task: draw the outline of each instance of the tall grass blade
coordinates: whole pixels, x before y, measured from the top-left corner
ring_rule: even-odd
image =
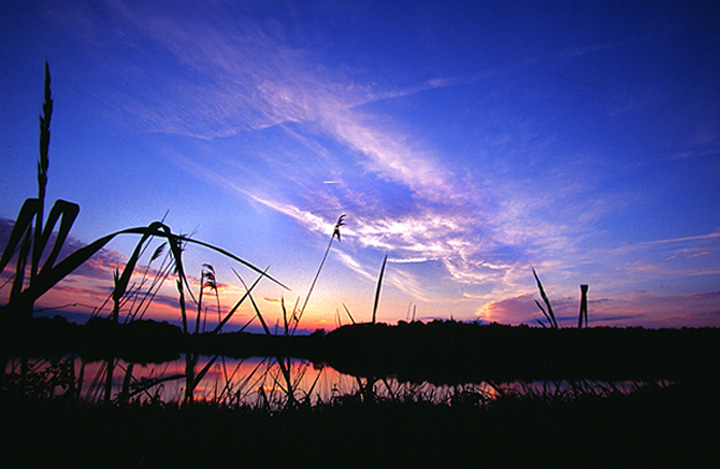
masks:
[[[171,255],[166,254],[155,274],[152,278],[151,282],[142,295],[134,295],[131,311],[126,317],[126,323],[131,322],[137,319],[142,319],[157,295],[161,287],[170,275],[172,266],[171,262],[167,262]],[[153,262],[162,254],[165,244],[161,244],[156,250],[149,262],[145,267],[143,275],[143,279],[138,287],[139,292],[145,284]]]
[[[219,356],[220,355],[215,355],[203,368],[195,377],[192,383],[193,385],[193,389],[197,387],[197,386],[204,377],[215,362]]]
[[[550,327],[553,327],[553,323],[552,319],[547,312],[543,306],[536,300],[535,299],[535,303],[541,311],[547,320]]]
[[[258,318],[260,321],[264,331],[268,336],[272,334],[267,325],[254,299],[246,285],[243,279],[236,273],[241,282],[246,290],[247,297],[249,298]]]
[[[343,303],[342,304],[342,305],[346,313],[350,319],[353,325],[357,324],[356,323],[356,322],[350,311],[347,306]]]
[[[18,255],[16,262],[15,271],[7,308],[17,317],[23,317],[27,315],[28,311],[23,312],[20,310],[29,308],[31,314],[32,304],[27,305],[24,307],[17,306],[20,302],[20,298],[25,282],[26,268],[31,246],[31,238],[33,230],[33,219],[39,209],[39,203],[38,199],[26,199],[19,212],[7,243],[3,251],[3,255],[0,259],[0,272],[2,272],[16,253]]]
[[[195,333],[198,333],[200,329],[200,319],[202,315],[203,309],[202,305],[203,299],[203,289],[204,291],[202,280],[202,272],[201,274],[201,283],[199,291],[197,306],[196,320],[195,329]]]
[[[232,317],[245,300],[245,299],[249,297],[251,292],[263,277],[261,274],[248,289],[244,281],[240,275],[233,268],[232,270],[236,276],[241,282],[246,290],[245,294],[240,298],[229,312],[225,316],[222,320],[212,332],[216,334],[219,333],[222,328]],[[248,326],[247,325],[243,327],[243,329]]]
[[[185,382],[184,405],[192,405],[194,401],[194,397],[195,381],[194,374],[196,361],[196,356],[192,353],[186,353],[185,358],[186,363],[185,368]]]
[[[306,296],[302,307],[299,311],[299,315],[296,322],[298,323],[303,315],[321,271],[327,258],[334,239],[336,236],[339,242],[341,240],[340,229],[345,223],[344,220],[347,214],[342,214],[338,219],[333,229],[330,240],[318,269],[314,277],[308,292]]]
[[[306,394],[310,397],[316,387],[317,384],[323,372],[322,368],[316,376],[316,377]]]
[[[114,322],[118,322],[119,316],[119,304],[121,299],[125,294],[131,277],[139,258],[144,250],[145,244],[152,236],[150,233],[144,233],[136,245],[129,259],[125,266],[121,275],[117,276],[117,269],[115,272],[115,286],[112,293],[114,307],[112,315],[112,319]]]
[[[185,377],[185,374],[176,374],[140,381],[138,381],[133,378],[133,380],[136,384],[136,386],[133,390],[129,392],[127,397],[129,399],[141,393],[145,393],[148,397],[152,398],[153,396],[148,393],[148,389],[166,382],[181,379]]]
[[[105,379],[104,394],[104,400],[105,404],[109,404],[111,401],[111,396],[113,379],[114,373],[115,360],[116,359],[112,358],[107,360],[107,370]]]
[[[174,236],[166,225],[161,225],[159,228],[168,235],[168,241],[175,265],[175,272],[182,285],[186,288],[193,303],[197,304],[197,301],[192,293],[192,289],[189,284],[185,271],[182,254],[184,250],[186,242],[183,241],[180,236]]]
[[[281,296],[281,308],[282,314],[284,335],[287,336],[289,333],[289,328],[287,310],[284,301],[284,297]]]
[[[113,280],[114,288],[112,293],[113,307],[111,315],[111,322],[117,323],[119,318],[120,302],[120,296],[118,296],[116,292],[119,290],[120,279],[120,275],[117,267],[113,272]]]
[[[549,300],[544,289],[542,284],[534,268],[533,269],[533,274],[535,278],[536,282],[542,298],[547,308],[547,313],[540,305],[536,300],[536,303],[540,308],[548,319],[552,328],[559,328]]]
[[[179,303],[181,315],[182,324],[183,328],[183,333],[188,334],[188,328],[186,307],[183,287],[181,279],[176,279],[176,288],[178,292],[179,296]]]
[[[60,251],[68,236],[72,226],[78,215],[80,210],[80,206],[74,203],[62,200],[57,200],[51,210],[43,230],[39,247],[39,252],[41,257],[59,219],[60,223],[52,249],[49,255],[40,271],[39,275],[42,275],[44,271],[55,263]]]
[[[386,265],[388,257],[388,255],[386,254],[383,261],[379,276],[377,285],[376,290],[372,315],[372,324],[376,324],[376,315],[379,303],[381,288]]]
[[[33,226],[33,219],[39,209],[39,200],[32,198],[25,200],[13,226],[11,233],[0,260],[0,271],[1,273],[16,253],[22,244],[26,231],[32,232]]]
[[[132,373],[134,367],[134,363],[130,363],[125,370],[125,374],[121,391],[119,397],[118,395],[118,400],[122,403],[127,403],[129,399],[130,389],[130,384],[133,379]]]
[[[48,178],[47,174],[49,166],[49,160],[48,156],[50,139],[50,126],[53,104],[51,89],[51,78],[48,64],[46,61],[45,69],[43,114],[39,116],[40,126],[39,159],[37,164],[38,196],[39,205],[36,215],[35,229],[32,255],[30,279],[30,284],[34,283],[35,278],[38,272],[40,259],[43,247],[41,240],[43,235],[44,202]],[[32,302],[29,307],[32,309]]]

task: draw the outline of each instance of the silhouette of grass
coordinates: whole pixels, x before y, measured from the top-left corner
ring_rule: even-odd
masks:
[[[381,288],[384,274],[388,256],[387,257],[387,253],[384,258],[378,278],[374,301],[373,305],[372,318],[372,324],[376,324],[376,315],[379,303],[380,295]]]
[[[260,274],[286,289],[287,287],[250,263],[219,247],[175,233],[164,223],[156,221],[145,227],[130,228],[114,232],[76,250],[60,262],[56,263],[57,258],[79,212],[79,205],[61,200],[56,201],[48,216],[47,221],[43,222],[46,186],[48,181],[50,128],[50,122],[53,104],[51,95],[49,65],[45,63],[45,101],[43,105],[43,114],[40,118],[40,160],[38,164],[38,197],[26,199],[15,222],[7,244],[0,258],[0,273],[16,257],[16,267],[8,303],[0,309],[0,314],[13,316],[17,320],[26,320],[32,317],[34,302],[74,271],[117,236],[128,234],[139,235],[141,238],[121,274],[115,273],[115,287],[113,291],[113,320],[117,323],[120,299],[126,294],[129,282],[146,242],[156,237],[166,240],[173,258],[184,328],[187,331],[187,322],[184,297],[186,288],[191,295],[183,263],[182,252],[187,243],[195,244],[216,252]],[[41,266],[42,257],[50,241],[52,232],[58,222],[60,223],[54,243],[45,261]],[[30,269],[29,282],[25,283],[27,260],[30,258]]]
[[[337,237],[339,243],[341,239],[340,228],[345,224],[344,220],[347,215],[341,214],[333,229],[328,246],[327,247],[319,267],[314,277],[308,292],[303,303],[303,304],[298,313],[295,322],[295,328],[293,328],[293,333],[303,315],[321,271],[327,258],[334,239]]]
[[[534,268],[533,269],[533,275],[536,281],[538,289],[544,302],[545,306],[544,308],[536,299],[535,302],[536,304],[541,311],[545,317],[549,325],[547,325],[538,319],[537,322],[543,327],[548,327],[556,329],[559,328],[558,324],[553,311],[549,300],[542,284]]]
[[[542,283],[534,268],[532,270],[539,291],[545,305],[545,307],[536,300],[535,303],[543,314],[547,322],[547,324],[539,319],[535,320],[544,328],[548,327],[554,329],[558,329],[559,326],[549,300]],[[588,326],[588,320],[587,297],[589,286],[584,284],[580,286],[581,299],[580,297],[580,308],[578,318],[578,329],[582,328],[584,322],[586,329]]]
[[[343,466],[348,467],[442,467],[465,464],[510,467],[711,467],[720,455],[714,430],[720,410],[714,394],[701,388],[679,386],[599,399],[590,398],[567,402],[509,396],[481,406],[458,399],[454,405],[436,405],[425,400],[379,401],[370,406],[356,399],[336,400],[269,413],[261,407],[233,406],[199,402],[191,408],[172,404],[131,404],[122,408],[86,405],[70,405],[60,400],[2,402],[3,425],[0,429],[0,449],[7,467],[99,467],[165,467],[258,466],[271,467],[308,461],[315,467]]]
[[[156,221],[145,227],[127,228],[102,237],[75,251],[59,262],[55,263],[80,209],[79,205],[59,199],[51,210],[47,220],[43,223],[46,186],[48,181],[50,130],[50,122],[53,106],[52,94],[50,88],[50,68],[45,62],[45,100],[40,118],[40,159],[38,163],[38,197],[26,199],[18,215],[7,243],[0,258],[0,271],[4,270],[12,259],[16,258],[16,267],[8,303],[0,308],[0,313],[26,319],[32,317],[32,308],[35,301],[50,290],[61,280],[74,271],[117,236],[128,234],[139,235],[140,239],[122,271],[114,273],[113,306],[111,317],[114,322],[118,322],[121,300],[127,295],[130,280],[136,268],[139,259],[153,238],[160,238],[166,241],[172,255],[174,272],[177,276],[177,284],[184,332],[188,331],[185,304],[185,290],[198,307],[196,327],[198,333],[201,303],[193,297],[185,272],[182,254],[187,244],[195,244],[220,254],[256,272],[282,287],[287,287],[254,265],[219,247],[175,233],[163,221]],[[215,280],[213,267],[207,265],[202,273],[200,297],[205,287],[213,287]],[[42,266],[41,261],[57,222],[61,222],[54,243]],[[25,281],[28,258],[30,259],[30,275],[27,285]],[[146,297],[152,297],[157,289],[149,288]],[[153,255],[151,261],[157,258],[161,251],[160,246]]]
[[[194,333],[201,331],[201,316],[204,331],[207,314],[203,304],[203,295],[206,289],[214,291],[217,301],[218,325],[213,332],[218,333],[232,316],[244,298],[222,319],[214,268],[206,263],[201,273],[198,299],[194,296],[187,277],[182,254],[188,244],[194,244],[215,252],[242,265],[285,288],[283,284],[250,263],[219,247],[174,232],[162,221],[151,222],[148,226],[124,229],[102,237],[71,253],[61,261],[56,262],[80,209],[77,204],[61,200],[56,201],[45,222],[44,217],[45,194],[48,180],[50,127],[53,103],[50,85],[51,80],[49,66],[45,63],[45,77],[43,113],[40,117],[40,157],[37,165],[38,197],[25,199],[0,259],[0,273],[15,257],[16,263],[8,303],[0,308],[0,318],[7,324],[13,321],[15,327],[32,319],[34,303],[63,279],[72,273],[117,236],[129,234],[141,236],[121,273],[116,269],[113,274],[114,288],[109,298],[113,301],[110,322],[118,325],[122,305],[133,299],[142,298],[127,314],[126,322],[142,316],[172,270],[175,275],[183,334],[190,333],[187,314],[186,295],[197,307]],[[157,238],[162,239],[169,248],[171,262],[164,265],[155,281],[151,282],[143,293],[149,266],[161,253],[162,245],[156,249],[143,275],[139,286],[130,284],[139,261],[151,241]],[[206,372],[206,367],[196,376],[194,371],[197,355],[188,352],[186,375],[186,401],[191,402],[194,388]],[[111,356],[99,373],[105,373],[104,395],[106,404],[110,402],[116,359]],[[43,263],[41,261],[50,241],[54,228],[60,222],[54,242]],[[125,382],[128,386],[132,378],[132,366],[125,370]],[[127,395],[128,390],[126,385],[120,395]],[[29,262],[29,280],[25,282]],[[340,219],[335,230],[342,224]]]

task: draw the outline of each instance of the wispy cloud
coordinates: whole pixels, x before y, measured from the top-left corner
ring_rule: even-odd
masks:
[[[656,240],[638,243],[634,245],[622,248],[619,250],[628,250],[652,248],[652,247],[660,245],[685,243],[692,241],[715,240],[720,238],[720,232],[713,232],[702,235],[684,237],[667,239]]]
[[[115,92],[115,101],[135,121],[144,122],[148,130],[212,140],[252,130],[278,128],[312,153],[313,161],[287,161],[279,180],[291,183],[281,190],[240,182],[222,166],[211,167],[202,158],[177,155],[172,160],[194,175],[295,220],[302,228],[324,235],[330,233],[337,214],[317,213],[316,206],[333,206],[349,212],[349,222],[342,234],[358,247],[389,252],[396,267],[387,280],[409,295],[427,300],[431,286],[411,274],[408,268],[420,264],[442,265],[441,280],[469,286],[486,285],[498,294],[512,289],[535,254],[553,258],[575,251],[576,242],[567,227],[532,214],[554,203],[515,188],[499,195],[505,200],[501,207],[488,209],[488,195],[473,179],[456,174],[442,162],[448,158],[423,142],[423,137],[397,128],[387,117],[371,114],[366,104],[445,87],[466,85],[499,72],[490,70],[467,78],[435,78],[405,89],[383,89],[373,83],[359,83],[341,69],[324,68],[314,51],[289,45],[281,29],[247,22],[231,25],[203,13],[182,17],[160,7],[128,7],[119,1],[112,4],[118,16],[111,34],[124,38],[123,25],[139,32],[152,45],[128,44],[132,48],[154,47],[166,51],[169,68],[159,81],[125,57],[119,64],[127,78],[127,86]],[[338,254],[341,262],[360,276],[374,281],[376,265],[350,249]],[[319,185],[339,188],[333,195],[310,188],[304,179],[318,157],[329,171],[321,176]],[[361,186],[345,177],[349,169],[371,176],[372,184]],[[340,156],[319,142],[327,139],[344,150]],[[397,193],[407,194],[401,205],[393,200]],[[149,80],[161,83],[159,87],[141,85]],[[495,192],[506,189],[497,184],[489,189]],[[224,160],[226,166],[242,164]],[[382,187],[374,193],[368,186]]]
[[[329,137],[349,150],[343,155],[353,157],[353,164],[363,168],[387,183],[409,191],[409,198],[400,214],[378,204],[363,204],[371,195],[356,188],[334,205],[351,207],[352,224],[343,233],[365,247],[392,252],[399,258],[439,260],[453,281],[470,284],[500,282],[517,263],[519,258],[508,259],[503,246],[516,246],[516,255],[530,245],[538,251],[548,250],[550,246],[567,251],[575,242],[568,236],[565,227],[537,218],[536,223],[528,223],[530,214],[538,208],[539,198],[519,199],[519,190],[511,195],[498,213],[487,213],[482,193],[467,178],[460,178],[442,164],[440,158],[422,144],[422,139],[395,130],[385,122],[358,110],[359,105],[394,93],[356,85],[351,79],[334,74],[335,81],[314,74],[304,52],[283,47],[275,39],[256,29],[237,40],[216,34],[203,35],[205,41],[221,41],[219,46],[199,45],[202,50],[213,49],[225,51],[222,58],[213,53],[203,56],[187,43],[184,30],[166,25],[152,33],[157,40],[167,44],[168,49],[198,70],[219,68],[231,87],[241,82],[242,88],[234,99],[239,107],[250,107],[265,118],[250,125],[255,128],[292,122],[304,125],[306,129]],[[327,233],[334,220],[330,217],[324,218],[301,206],[297,197],[291,202],[279,202],[276,196],[260,195],[197,162],[188,161],[182,165],[192,168],[192,172],[290,217],[311,231]],[[302,132],[295,131],[283,125],[288,134],[325,160],[334,162],[339,178],[320,182],[341,186],[350,192],[353,188],[342,180],[343,166],[322,146]],[[450,86],[450,81],[428,83],[429,87]],[[223,93],[213,99],[219,102],[228,102]],[[247,63],[252,64],[253,72],[248,79]],[[238,60],[228,60],[226,56],[234,56]],[[317,200],[307,201],[317,206]],[[241,126],[227,133],[241,130]]]
[[[390,263],[404,264],[417,263],[424,263],[430,261],[428,260],[431,260],[426,257],[413,257],[409,258],[389,258],[388,261]]]
[[[117,7],[124,17],[196,73],[207,79],[207,84],[193,89],[181,87],[177,98],[138,104],[135,110],[141,117],[150,119],[157,130],[168,121],[160,116],[183,116],[172,107],[185,101],[186,124],[174,121],[165,131],[201,136],[204,123],[225,126],[225,130],[209,132],[206,136],[229,135],[247,128],[261,128],[290,122],[301,123],[310,129],[330,137],[347,149],[355,164],[390,184],[395,184],[409,190],[411,202],[405,209],[410,212],[399,216],[373,212],[368,207],[356,206],[361,212],[355,214],[355,229],[349,227],[343,232],[349,237],[357,236],[358,242],[367,247],[388,250],[413,258],[423,257],[441,260],[455,279],[481,279],[468,272],[477,267],[484,269],[495,263],[470,260],[475,254],[492,242],[472,239],[476,223],[463,222],[463,213],[479,213],[478,201],[468,199],[471,188],[443,165],[433,151],[423,147],[421,140],[398,131],[359,110],[360,105],[381,97],[400,96],[405,92],[376,91],[334,72],[318,75],[307,51],[291,48],[256,26],[244,28],[242,33],[223,34],[223,29],[207,23],[194,24],[193,32],[182,25],[182,21],[164,12],[147,13]],[[310,230],[326,233],[332,222],[292,203],[280,202],[271,197],[259,195],[196,162],[186,161],[181,164],[192,169],[194,173],[225,187],[229,187],[258,203],[291,217]],[[304,144],[314,146],[317,152],[325,151],[298,133],[289,132]],[[428,83],[428,87],[447,86],[445,81]],[[364,199],[366,194],[356,194],[355,201]],[[343,183],[340,179],[323,182]]]

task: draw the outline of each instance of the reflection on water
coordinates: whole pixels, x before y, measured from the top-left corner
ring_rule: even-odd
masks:
[[[5,391],[41,398],[65,396],[89,402],[182,402],[188,400],[187,385],[192,385],[191,400],[217,403],[230,406],[247,406],[263,408],[271,411],[297,405],[338,402],[347,399],[370,400],[383,399],[453,404],[481,404],[505,395],[520,395],[558,399],[569,399],[588,394],[604,396],[636,390],[641,384],[630,382],[613,383],[594,381],[549,381],[498,383],[484,382],[450,386],[401,382],[393,377],[357,377],[342,373],[328,366],[318,366],[306,360],[268,357],[241,359],[199,356],[195,362],[184,358],[160,364],[127,363],[121,360],[84,362],[79,358],[9,360],[4,367],[2,386]],[[666,385],[670,383],[663,381],[655,384]]]

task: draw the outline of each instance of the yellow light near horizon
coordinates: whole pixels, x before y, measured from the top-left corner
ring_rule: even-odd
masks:
[[[489,322],[497,321],[493,317],[493,303],[487,303],[477,309],[475,313],[478,319]]]

